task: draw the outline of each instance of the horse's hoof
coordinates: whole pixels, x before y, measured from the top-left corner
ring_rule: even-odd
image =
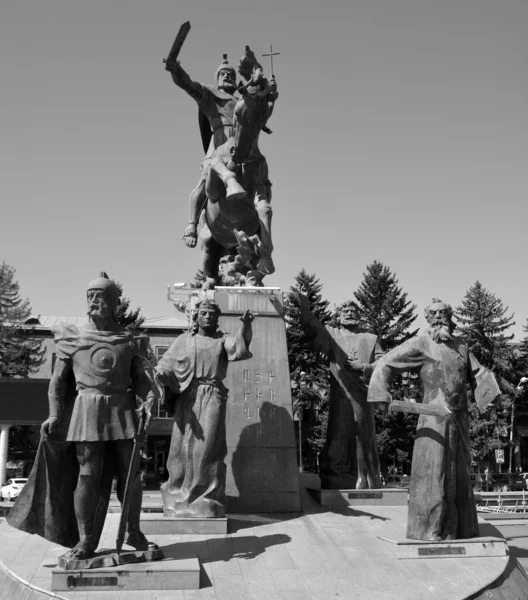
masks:
[[[264,275],[263,273],[257,270],[251,270],[247,272],[245,283],[245,287],[264,287],[262,282]]]
[[[275,272],[275,267],[273,261],[270,257],[260,259],[257,266],[257,270],[263,274],[270,275]]]

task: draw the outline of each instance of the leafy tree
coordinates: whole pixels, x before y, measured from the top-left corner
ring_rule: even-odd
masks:
[[[141,315],[141,308],[139,307],[134,310],[130,309],[130,299],[123,296],[123,288],[122,284],[116,281],[116,285],[119,291],[119,303],[116,312],[116,318],[117,322],[131,332],[137,332],[143,323],[144,323],[145,317]]]
[[[337,313],[345,306],[352,305],[355,309],[362,330],[375,333],[385,349],[391,349],[416,334],[417,330],[409,331],[409,329],[417,318],[414,313],[416,306],[407,299],[407,295],[398,284],[398,280],[395,274],[391,272],[390,268],[375,260],[372,264],[368,265],[366,271],[363,275],[363,280],[354,295],[355,300],[350,300],[337,308]]]
[[[3,262],[0,266],[0,377],[27,377],[38,369],[44,360],[44,351],[41,347],[43,342],[32,335],[33,329],[25,323],[30,318],[31,308],[28,300],[23,300],[20,296],[19,285],[15,278],[16,269]]]
[[[328,413],[329,370],[325,362],[312,347],[312,338],[302,327],[300,316],[299,294],[301,287],[308,298],[311,312],[323,323],[328,323],[330,319],[329,302],[321,297],[322,285],[315,274],[310,275],[303,268],[295,278],[295,283],[291,288],[285,299],[286,312],[288,353],[294,409],[302,419],[303,454],[310,457],[313,461],[325,442]]]
[[[508,330],[514,325],[513,315],[507,316],[508,309],[501,301],[478,281],[467,290],[460,306],[456,308],[455,315],[460,334],[467,342],[470,350],[480,363],[494,372],[502,393],[494,408],[488,413],[480,414],[474,405],[470,410],[471,421],[470,432],[474,459],[481,461],[486,459],[492,450],[509,446],[507,433],[511,424],[512,404],[515,398],[515,389],[519,376],[516,370],[513,346],[509,343],[513,338],[513,334],[508,334]]]

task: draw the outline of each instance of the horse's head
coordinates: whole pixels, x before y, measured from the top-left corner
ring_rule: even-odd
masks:
[[[234,146],[232,152],[232,161],[237,165],[247,160],[252,149],[256,147],[259,134],[269,118],[276,95],[275,87],[262,74],[261,69],[256,69],[248,83],[240,89],[241,96],[234,109],[235,121]]]

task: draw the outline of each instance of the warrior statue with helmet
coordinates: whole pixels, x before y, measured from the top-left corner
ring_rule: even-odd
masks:
[[[119,302],[119,292],[116,285],[104,272],[87,287],[88,323],[82,327],[60,322],[54,329],[57,357],[49,387],[49,416],[41,426],[41,446],[30,478],[9,518],[10,525],[31,533],[37,533],[53,542],[73,547],[66,556],[72,559],[83,560],[93,556],[98,545],[109,501],[113,476],[118,476],[118,498],[123,502],[125,484],[133,452],[134,440],[138,427],[138,417],[150,422],[152,406],[159,394],[153,378],[145,369],[143,361],[148,345],[148,336],[133,334],[116,322],[116,312]],[[140,530],[142,489],[139,472],[129,478],[129,506],[127,524],[128,535],[126,543],[139,550],[147,550],[149,543]],[[136,407],[136,396],[141,399],[140,407]]]
[[[271,133],[266,125],[278,96],[276,81],[273,74],[269,80],[264,77],[262,68],[248,45],[236,69],[228,63],[226,53],[216,72],[216,85],[210,86],[193,81],[183,69],[176,57],[191,26],[187,23],[182,26],[166,62],[166,69],[171,73],[174,83],[187,92],[198,104],[200,129],[205,156],[200,179],[189,200],[190,206],[189,222],[184,232],[183,241],[189,247],[196,247],[199,229],[204,258],[205,287],[213,287],[221,252],[232,255],[231,270],[246,274],[252,272],[246,282],[253,281],[258,285],[264,275],[273,273],[271,225],[271,189],[266,160],[258,149],[257,141],[260,131]],[[237,84],[237,71],[247,82]],[[216,209],[208,210],[208,202],[217,204]]]

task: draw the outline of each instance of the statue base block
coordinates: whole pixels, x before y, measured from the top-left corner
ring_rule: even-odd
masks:
[[[228,518],[178,517],[164,517],[159,514],[151,513],[141,515],[141,530],[146,535],[159,535],[168,534],[172,535],[179,534],[227,534],[228,528]]]
[[[118,592],[125,590],[166,590],[199,589],[200,565],[197,557],[179,560],[166,560],[154,562],[147,562],[94,569],[68,571],[56,568],[52,572],[52,583],[51,590],[56,591],[106,591],[111,590]]]
[[[58,566],[65,571],[93,569],[131,564],[160,560],[164,558],[163,551],[153,544],[148,550],[142,551],[127,551],[118,553],[112,550],[102,550],[90,558],[84,559],[79,559],[71,557],[66,554],[59,557]]]
[[[333,507],[379,505],[384,506],[396,506],[407,505],[408,501],[408,489],[389,488],[357,490],[353,489],[318,489],[308,488],[308,491],[321,506]]]
[[[381,539],[394,545],[394,551],[397,559],[419,559],[442,558],[464,558],[487,557],[506,557],[508,553],[506,539],[497,537],[482,537],[466,539],[437,541],[433,542],[429,541],[413,540],[405,538],[400,540],[396,539],[391,539],[378,536]]]

